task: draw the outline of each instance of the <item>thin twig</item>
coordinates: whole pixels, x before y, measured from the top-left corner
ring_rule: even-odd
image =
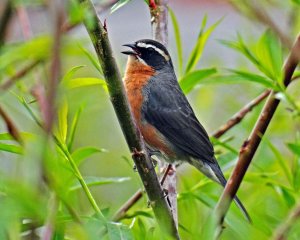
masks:
[[[7,27],[9,23],[10,18],[12,15],[13,10],[12,7],[12,2],[10,0],[6,0],[4,3],[4,7],[2,13],[0,17],[0,48],[3,44],[6,36]]]
[[[59,205],[59,201],[55,193],[52,193],[49,200],[48,214],[47,219],[46,226],[45,224],[44,230],[41,237],[41,240],[51,240],[53,237],[53,233],[55,229],[54,230],[55,222]]]
[[[53,52],[50,68],[50,75],[49,79],[47,97],[46,108],[42,109],[45,114],[45,120],[44,118],[45,126],[46,133],[51,133],[53,124],[56,114],[56,101],[55,103],[57,87],[59,82],[61,66],[60,65],[60,57],[61,37],[62,33],[61,30],[61,26],[63,22],[63,18],[64,14],[62,9],[59,7],[61,7],[57,0],[53,1],[53,10],[54,20],[53,47],[52,54]]]
[[[267,128],[280,102],[275,96],[277,92],[273,90],[270,94],[268,99],[249,137],[244,143],[240,150],[239,160],[231,175],[220,199],[215,209],[216,217],[216,222],[219,226],[217,236],[221,233],[221,227],[225,216],[228,210],[233,197],[236,195],[237,191],[250,164],[256,151]],[[298,63],[300,59],[300,36],[298,36],[293,46],[285,64],[283,68],[284,76],[283,82],[285,87],[287,87],[291,81],[293,74]]]
[[[95,11],[93,4],[90,0],[80,0],[82,6],[88,9],[90,13],[84,23],[92,41],[105,77],[108,87],[108,89],[112,103],[131,153],[132,151],[132,156],[146,191],[152,208],[159,225],[165,234],[172,238],[179,239],[178,232],[171,212],[169,208],[160,184],[158,180],[151,160],[148,155],[140,134],[135,125],[132,118],[120,73],[114,58],[108,37],[108,33],[104,28]]]
[[[275,240],[283,240],[287,239],[288,232],[289,232],[292,227],[300,217],[300,205],[299,203],[296,207],[291,210],[286,220],[284,221],[282,221],[282,223],[275,231],[272,239]]]
[[[30,39],[32,36],[33,35],[30,21],[27,13],[26,8],[24,5],[19,5],[16,9],[17,14],[19,19],[19,23],[21,26],[22,31],[24,39]]]
[[[14,83],[18,81],[27,74],[41,62],[40,60],[35,60],[27,65],[23,68],[17,72],[12,76],[6,80],[0,86],[0,90],[4,91],[9,89]]]
[[[10,117],[7,114],[4,109],[0,105],[0,114],[6,125],[8,133],[18,142],[22,144],[22,141],[20,133],[17,127]]]
[[[257,97],[248,103],[235,114],[223,125],[216,131],[212,134],[213,137],[218,138],[221,136],[231,128],[235,125],[239,123],[245,116],[250,111],[261,102],[270,94],[271,90],[267,90],[265,91]]]

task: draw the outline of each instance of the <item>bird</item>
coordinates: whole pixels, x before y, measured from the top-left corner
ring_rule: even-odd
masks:
[[[136,124],[145,142],[150,155],[155,155],[162,158],[167,162],[171,164],[178,163],[189,163],[209,178],[225,187],[227,181],[214,155],[214,149],[212,144],[206,131],[197,118],[178,82],[170,55],[165,46],[159,42],[151,39],[143,39],[130,44],[123,44],[130,49],[126,51],[122,51],[123,54],[128,55],[127,63],[123,80],[130,109]],[[248,221],[252,221],[246,209],[237,196],[233,199]]]

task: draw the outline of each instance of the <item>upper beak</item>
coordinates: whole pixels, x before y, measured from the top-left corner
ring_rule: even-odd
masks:
[[[123,46],[129,47],[134,51],[122,51],[121,53],[128,55],[139,55],[139,53],[138,52],[135,44],[124,44]]]

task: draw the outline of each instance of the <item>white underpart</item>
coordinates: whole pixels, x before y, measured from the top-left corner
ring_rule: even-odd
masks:
[[[152,48],[166,59],[166,61],[169,61],[170,59],[170,57],[162,50],[151,44],[147,44],[142,42],[140,42],[136,44],[138,45],[136,46],[141,47],[148,48]]]
[[[209,165],[209,164],[206,163],[198,159],[192,159],[192,165],[193,165],[205,175],[211,179],[219,183],[220,183],[220,181],[213,170]]]

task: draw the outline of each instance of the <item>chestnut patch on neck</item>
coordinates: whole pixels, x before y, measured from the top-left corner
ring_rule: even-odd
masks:
[[[156,148],[169,155],[174,154],[168,146],[163,138],[159,132],[152,126],[147,123],[142,123],[141,109],[144,101],[143,90],[144,87],[155,73],[155,70],[151,67],[140,62],[134,56],[130,56],[128,60],[127,66],[124,77],[125,87],[131,111],[135,120],[135,122],[147,144]]]

